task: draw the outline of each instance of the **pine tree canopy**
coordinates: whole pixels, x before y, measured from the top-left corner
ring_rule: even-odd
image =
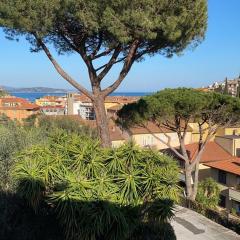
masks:
[[[99,58],[98,50],[103,49],[103,55],[107,55],[117,48],[123,55],[120,59],[124,59],[124,54],[135,40],[139,40],[139,45],[135,59],[140,59],[146,54],[151,54],[160,53],[169,56],[175,53],[179,53],[189,45],[196,46],[204,38],[207,22],[207,5],[206,0],[108,0],[40,0],[2,0],[0,7],[0,26],[4,27],[7,33],[9,38],[15,38],[19,35],[25,35],[32,45],[34,50],[39,50],[35,37],[43,39],[45,43],[52,43],[59,53],[63,53],[84,50],[91,59]]]

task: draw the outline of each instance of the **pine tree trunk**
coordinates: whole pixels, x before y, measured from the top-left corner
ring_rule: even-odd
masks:
[[[185,175],[186,191],[186,195],[188,200],[192,200],[192,194],[193,190],[192,185],[192,172],[190,168],[191,167],[186,164],[185,165]]]
[[[95,95],[93,103],[95,113],[96,117],[96,121],[98,133],[100,138],[102,147],[111,147],[110,132],[109,134],[108,120],[104,103],[104,97],[99,94],[93,94]]]
[[[194,183],[192,195],[192,200],[195,201],[197,193],[198,188],[199,176],[199,160],[196,164],[194,176]]]

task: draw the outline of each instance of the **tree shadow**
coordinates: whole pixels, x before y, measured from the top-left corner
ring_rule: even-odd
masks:
[[[161,214],[162,218],[165,218],[164,214],[168,214],[166,208],[161,206],[155,210],[157,205],[163,202],[154,202],[153,205],[132,207],[130,206],[122,206],[106,201],[63,201],[57,206],[58,208],[65,207],[66,212],[58,211],[50,204],[41,203],[38,208],[38,211],[34,211],[26,201],[16,193],[0,192],[0,239],[9,240],[62,240],[66,239],[87,240],[91,239],[102,240],[111,240],[115,239],[122,240],[176,240],[176,236],[172,227],[168,221],[162,221],[160,225],[155,223],[161,221],[158,216]],[[148,210],[148,216],[151,215],[151,221],[140,219],[139,214],[143,214],[143,209]],[[63,217],[62,214],[66,214],[67,211],[67,216]],[[166,201],[164,204],[168,204]]]
[[[0,192],[0,239],[3,240],[65,240],[64,235],[62,230],[55,216],[52,211],[46,210],[48,208],[43,207],[41,211],[36,214],[30,206],[17,194],[6,192]]]

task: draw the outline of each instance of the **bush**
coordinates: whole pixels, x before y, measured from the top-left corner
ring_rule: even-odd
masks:
[[[73,133],[90,136],[90,137],[95,138],[97,138],[97,132],[95,128],[91,128],[82,122],[78,119],[65,116],[39,116],[37,121],[40,128],[44,129],[49,132],[51,132],[55,129],[61,129],[66,131],[69,133]]]
[[[39,129],[31,129],[27,130],[22,127],[17,125],[13,122],[9,122],[9,124],[5,126],[0,126],[0,143],[1,141],[0,148],[0,190],[8,190],[12,189],[12,180],[10,174],[10,170],[14,162],[14,157],[17,152],[22,150],[27,147],[37,143],[43,142],[44,137],[44,133]]]
[[[219,186],[215,180],[211,178],[207,178],[205,179],[199,183],[197,196],[196,197],[196,201],[203,205],[203,207],[209,208],[213,208],[213,209],[217,207],[219,202],[220,192]]]
[[[174,236],[172,229],[167,227],[168,221],[173,215],[173,203],[178,200],[180,190],[178,186],[178,168],[175,162],[169,157],[152,150],[142,150],[132,143],[127,144],[115,149],[102,149],[98,142],[88,137],[75,134],[67,134],[63,132],[59,132],[50,137],[49,145],[41,145],[34,146],[24,151],[18,156],[18,160],[14,168],[13,174],[17,184],[18,193],[21,197],[25,198],[37,213],[40,209],[43,202],[52,207],[58,217],[59,223],[63,226],[67,239],[99,240],[104,239],[115,240],[138,239],[140,229],[150,231],[155,237],[150,239],[162,239],[163,234],[170,236]]]

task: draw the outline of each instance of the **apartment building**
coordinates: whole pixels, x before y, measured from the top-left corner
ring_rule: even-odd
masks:
[[[88,120],[94,120],[95,118],[95,114],[93,105],[91,100],[87,97],[83,95],[73,93],[69,93],[67,96],[67,114],[70,115],[78,115],[82,117],[83,119]],[[107,113],[111,113],[110,114],[112,117],[116,112],[118,110],[125,104],[131,103],[136,101],[140,98],[139,97],[135,97],[117,96],[107,96],[104,103],[105,103],[105,108]]]
[[[75,94],[71,93],[70,92],[67,96],[67,105],[66,107],[68,116],[69,115],[77,115],[81,116],[82,119],[87,120],[94,120],[95,118],[95,114],[94,109],[92,103],[90,99],[82,95]]]
[[[240,136],[236,135],[222,135],[220,136],[216,136],[215,139],[207,144],[201,159],[199,167],[199,179],[200,181],[208,177],[212,178],[218,182],[221,192],[219,205],[227,210],[236,212],[240,214],[240,159],[239,155],[240,143]],[[198,143],[194,143],[186,146],[187,151],[191,159],[197,153],[198,149]],[[225,132],[230,133],[233,129],[237,130],[240,129],[235,127],[223,130],[222,129],[221,133]]]
[[[44,114],[45,115],[55,115],[53,116],[60,115],[65,115],[65,107],[60,105],[59,106],[57,105],[55,106],[41,106],[40,108],[40,112]]]
[[[211,85],[207,86],[208,90],[213,91],[224,93],[228,94],[235,97],[238,96],[239,98],[239,93],[240,93],[239,89],[240,85],[240,75],[239,77],[234,79],[230,80],[226,78],[224,82],[216,82]]]
[[[66,97],[64,96],[44,96],[44,97],[36,99],[35,102],[38,105],[43,107],[44,106],[65,106],[66,104]]]
[[[220,201],[219,205],[224,208],[228,209],[229,211],[233,211],[239,214],[240,214],[240,159],[238,158],[230,158],[232,159],[206,163],[205,166],[208,167],[210,172],[209,175],[218,182],[219,186],[221,190]]]
[[[167,128],[163,127],[159,128],[157,125],[152,122],[147,122],[144,127],[142,126],[137,126],[133,127],[128,130],[128,133],[131,139],[137,144],[142,147],[149,147],[154,148],[160,150],[167,149],[168,147],[167,145],[162,142],[168,142],[168,138],[170,138],[170,142],[172,147],[177,147],[179,146],[179,142],[178,138],[177,133]],[[188,144],[192,143],[192,130],[189,126],[185,137],[185,143]]]
[[[14,97],[15,96],[6,96],[8,97],[4,97],[0,98],[0,114],[3,114],[10,118],[11,120],[15,120],[21,122],[32,115],[37,114],[40,112],[40,107],[37,105],[26,100],[26,99]]]

